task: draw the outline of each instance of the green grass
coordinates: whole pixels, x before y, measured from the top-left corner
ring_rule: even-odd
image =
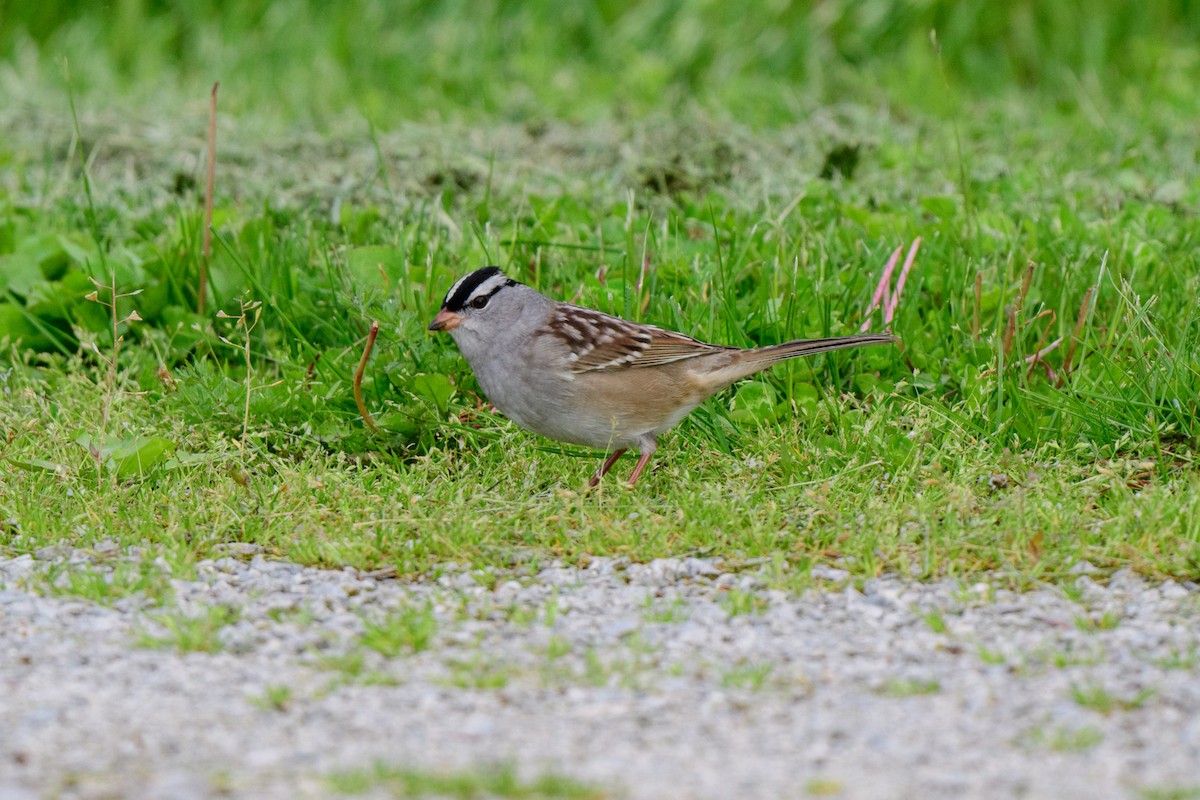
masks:
[[[514,675],[514,667],[480,654],[467,659],[450,660],[449,664],[450,672],[442,681],[445,685],[459,688],[481,690],[498,690],[508,686]]]
[[[1200,649],[1191,644],[1185,651],[1173,647],[1170,655],[1158,660],[1156,664],[1163,669],[1176,669],[1187,670],[1194,669],[1200,662]]]
[[[334,790],[343,794],[361,794],[372,790],[381,789],[395,797],[427,797],[472,799],[477,798],[511,798],[525,800],[561,800],[604,797],[608,794],[598,789],[559,775],[547,774],[530,781],[520,779],[513,768],[504,765],[475,771],[439,772],[394,767],[379,763],[371,769],[339,772],[330,776],[329,781]]]
[[[768,605],[765,599],[753,592],[739,589],[730,589],[720,594],[720,604],[730,617],[759,614],[764,612]]]
[[[381,670],[368,669],[367,657],[363,648],[359,647],[341,653],[324,655],[313,660],[313,665],[334,674],[334,678],[324,691],[332,691],[343,685],[350,684],[369,686],[392,686],[399,685],[401,681],[397,676]]]
[[[1072,686],[1071,695],[1077,704],[1105,715],[1109,715],[1116,711],[1129,711],[1139,709],[1156,694],[1155,689],[1147,688],[1140,690],[1132,696],[1126,697],[1115,695],[1097,684]]]
[[[769,663],[747,663],[734,665],[723,671],[720,676],[720,685],[725,688],[736,689],[744,689],[756,691],[762,690],[767,684],[775,668],[775,664]]]
[[[294,692],[290,687],[280,684],[272,684],[267,686],[262,695],[250,698],[252,703],[261,709],[267,711],[286,711],[294,697]]]
[[[919,615],[933,633],[940,634],[945,634],[948,630],[948,626],[944,617],[939,610],[933,609]]]
[[[684,0],[651,3],[619,0],[572,3],[438,2],[366,0],[337,4],[298,0],[172,4],[131,0],[105,11],[67,0],[32,4],[0,3],[7,24],[0,34],[0,55],[20,67],[25,100],[60,85],[63,58],[70,59],[72,79],[89,95],[132,95],[144,103],[177,104],[182,96],[200,104],[214,80],[221,79],[223,101],[233,113],[329,128],[412,119],[438,120],[485,116],[539,123],[547,118],[586,119],[677,110],[697,102],[735,118],[769,124],[790,123],[816,102],[917,105],[945,113],[964,95],[998,96],[1024,90],[1103,120],[1108,112],[1140,113],[1157,104],[1190,105],[1200,66],[1195,58],[1200,16],[1193,6],[1169,1],[1104,0],[1083,6],[989,3],[982,0],[756,3],[750,9]]]
[[[217,605],[206,608],[200,613],[192,615],[177,611],[161,613],[150,617],[150,621],[163,631],[160,635],[146,630],[141,634],[140,645],[151,648],[172,648],[182,653],[217,653],[224,647],[219,636],[222,629],[238,620],[239,610],[225,606]]]
[[[1093,633],[1103,631],[1112,630],[1118,627],[1121,619],[1118,613],[1111,611],[1105,611],[1098,615],[1076,617],[1075,622],[1075,627],[1079,630]]]
[[[856,580],[888,572],[1019,587],[1072,580],[1076,562],[1190,580],[1200,578],[1200,249],[1200,185],[1193,138],[1196,16],[1175,4],[1106,2],[1076,14],[962,5],[824,4],[822,13],[782,10],[704,25],[726,13],[690,3],[585,5],[561,18],[547,6],[484,5],[467,25],[452,4],[413,8],[403,32],[373,3],[329,9],[318,27],[291,1],[223,13],[129,3],[105,17],[71,5],[24,6],[0,38],[0,75],[29,66],[27,82],[0,82],[0,339],[0,555],[31,553],[50,544],[148,546],[178,572],[238,541],[300,563],[435,575],[446,561],[491,571],[603,555],[770,559],[773,586],[807,588],[814,564],[835,564]],[[893,326],[903,343],[780,367],[705,404],[668,437],[635,493],[610,480],[590,495],[582,487],[602,455],[528,436],[482,406],[477,384],[450,342],[423,330],[449,283],[466,271],[493,262],[547,293],[726,344],[748,345],[857,330],[888,254],[922,238]],[[196,166],[179,166],[179,142],[199,143],[208,80],[222,78],[222,118],[209,309],[195,314],[201,224]],[[380,430],[362,424],[349,387],[372,319],[382,328],[362,389]],[[142,589],[132,573],[104,586],[82,574],[61,583],[96,600]],[[55,64],[69,55],[79,140]],[[507,44],[480,41],[481,18],[497,21]],[[755,604],[729,591],[728,613],[753,613]],[[163,148],[140,127],[142,114],[168,134]],[[336,132],[318,142],[295,133],[310,124]],[[275,20],[271,45],[259,47],[263,19]],[[1099,631],[1119,620],[1080,620]]]
[[[844,788],[844,784],[842,781],[830,778],[819,777],[809,779],[804,786],[804,790],[807,795],[815,797],[835,797],[841,794]]]
[[[642,616],[644,620],[651,623],[670,624],[678,624],[687,621],[688,615],[685,602],[680,598],[675,598],[669,602],[657,601],[652,594],[648,594],[646,599]]]
[[[145,598],[155,605],[169,604],[174,598],[169,580],[154,564],[147,562],[136,564],[125,561],[119,561],[109,566],[90,564],[76,564],[54,563],[47,567],[41,575],[41,579],[35,586],[47,594],[76,597],[105,605],[110,605],[126,597],[135,596]]]
[[[940,693],[941,689],[940,683],[934,679],[925,680],[913,678],[894,678],[888,680],[878,688],[878,694],[888,697],[902,698]]]
[[[437,632],[437,623],[430,606],[418,608],[407,608],[379,619],[369,619],[364,622],[364,630],[360,640],[362,646],[376,651],[386,657],[391,658],[404,654],[415,654],[429,648]]]
[[[1078,728],[1059,727],[1051,728],[1040,728],[1033,730],[1029,736],[1029,743],[1036,747],[1064,753],[1088,751],[1100,744],[1103,740],[1103,733],[1095,727],[1086,725]]]
[[[1144,800],[1197,800],[1200,796],[1200,786],[1173,786],[1169,787],[1146,787],[1138,790],[1138,796]]]

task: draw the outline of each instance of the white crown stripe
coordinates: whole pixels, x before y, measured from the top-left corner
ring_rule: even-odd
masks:
[[[509,279],[502,273],[498,273],[490,277],[480,284],[469,296],[468,301],[477,297],[490,295],[507,283]]]
[[[462,285],[470,276],[469,274],[464,276],[454,283],[450,290],[446,293],[452,295],[462,286]]]
[[[464,276],[454,283],[448,292],[446,293],[445,297],[447,301],[455,296],[458,290],[467,279],[471,277],[471,274]]]

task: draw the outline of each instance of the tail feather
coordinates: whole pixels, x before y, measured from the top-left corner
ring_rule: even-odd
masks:
[[[837,350],[865,346],[889,344],[898,341],[897,337],[887,334],[856,334],[845,336],[819,339],[799,340],[754,349],[746,352],[744,360],[746,364],[754,364],[760,369],[788,359],[807,356]]]
[[[863,346],[890,344],[899,340],[890,334],[857,334],[847,336],[808,340],[799,340],[748,350],[735,351],[730,360],[723,368],[713,369],[707,373],[705,381],[710,392],[715,392],[743,378],[750,376],[784,360],[837,350]]]

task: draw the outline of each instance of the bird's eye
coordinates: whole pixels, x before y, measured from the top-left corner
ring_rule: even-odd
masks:
[[[482,296],[474,298],[470,302],[470,306],[474,309],[483,309],[488,303],[491,296]]]

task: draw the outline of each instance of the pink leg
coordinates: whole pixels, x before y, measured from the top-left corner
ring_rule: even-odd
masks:
[[[621,448],[611,453],[594,475],[590,479],[588,484],[589,488],[595,487],[606,473],[610,470],[617,460],[626,452],[626,448]]]
[[[642,453],[628,481],[628,487],[633,487],[653,455],[653,450]]]

